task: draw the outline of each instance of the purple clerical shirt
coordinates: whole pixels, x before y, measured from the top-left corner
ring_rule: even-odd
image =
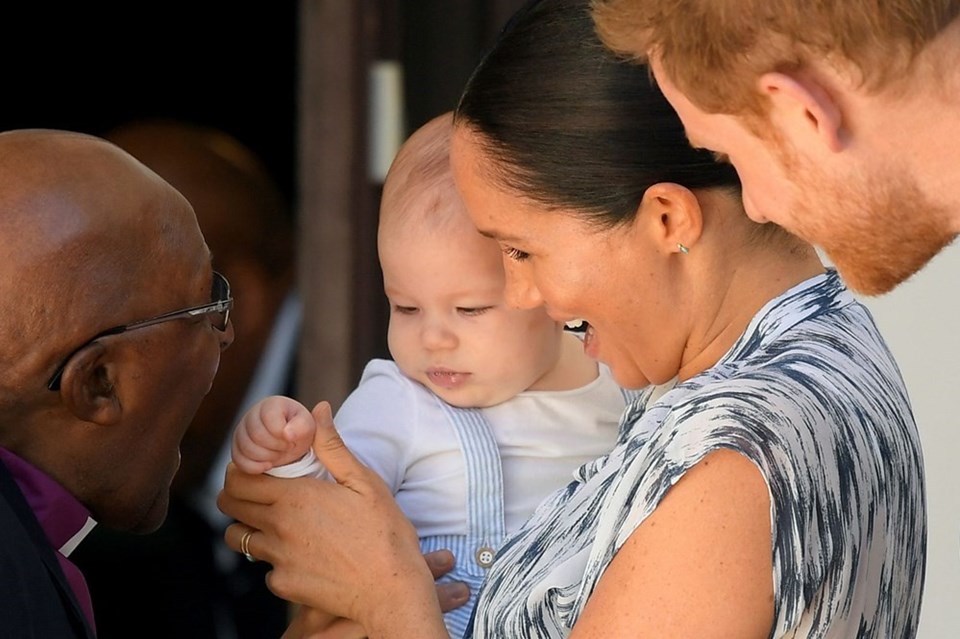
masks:
[[[91,628],[95,628],[91,599],[84,577],[78,568],[67,558],[70,554],[95,525],[88,510],[71,494],[47,474],[3,447],[0,447],[0,459],[8,469],[35,515],[56,553],[56,557],[84,612]]]

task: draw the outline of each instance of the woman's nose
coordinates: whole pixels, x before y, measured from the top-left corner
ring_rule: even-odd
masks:
[[[523,273],[520,268],[508,267],[506,271],[505,294],[505,302],[512,307],[522,309],[532,309],[541,306],[543,302],[542,296],[530,277]]]

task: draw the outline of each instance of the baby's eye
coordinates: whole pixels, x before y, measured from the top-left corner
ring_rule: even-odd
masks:
[[[404,315],[411,315],[416,313],[419,309],[416,307],[409,306],[393,305],[392,308],[393,312]]]
[[[502,250],[505,255],[509,258],[515,261],[520,262],[529,258],[529,254],[518,249],[510,247],[503,247]]]
[[[458,307],[457,310],[460,314],[470,317],[481,315],[494,307],[490,306],[486,306],[484,307]]]

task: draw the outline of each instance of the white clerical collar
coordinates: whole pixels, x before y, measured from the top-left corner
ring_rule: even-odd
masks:
[[[69,539],[59,548],[59,552],[65,557],[68,557],[93,529],[97,523],[93,518],[88,516],[86,521],[82,527]]]

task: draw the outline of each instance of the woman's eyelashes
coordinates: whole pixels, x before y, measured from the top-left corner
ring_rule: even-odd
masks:
[[[506,246],[502,247],[502,251],[506,256],[512,260],[519,262],[523,261],[529,258],[529,254],[525,252],[515,248]]]

